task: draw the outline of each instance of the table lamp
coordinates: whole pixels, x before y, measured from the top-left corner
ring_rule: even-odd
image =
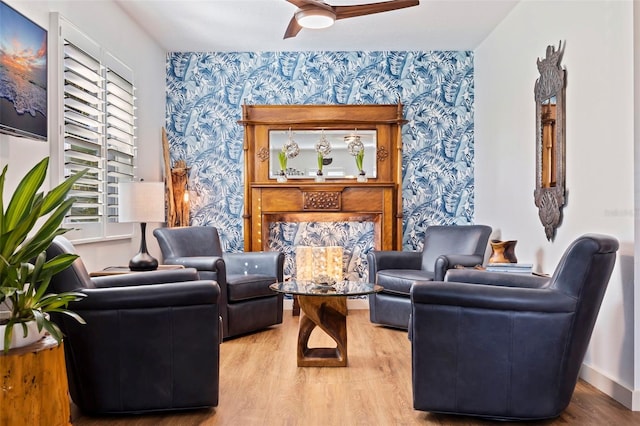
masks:
[[[147,271],[156,270],[158,266],[158,261],[148,253],[146,242],[146,222],[153,222],[159,223],[165,221],[165,207],[164,198],[165,190],[163,182],[121,182],[118,184],[119,198],[119,222],[139,222],[141,227],[141,240],[139,252],[130,260],[129,265],[130,270],[135,271]]]
[[[296,246],[296,279],[299,281],[310,281],[315,282],[319,280],[329,279],[333,283],[343,280],[343,247],[339,246],[325,246],[321,247],[301,246]]]

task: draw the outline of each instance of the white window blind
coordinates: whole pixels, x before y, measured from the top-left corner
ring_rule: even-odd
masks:
[[[74,187],[70,194],[78,199],[67,218],[68,222],[75,225],[81,223],[100,222],[103,214],[103,171],[102,162],[104,139],[104,87],[102,75],[103,71],[99,61],[82,51],[65,39],[64,44],[64,178],[88,167],[88,172]]]
[[[118,222],[118,182],[125,182],[133,180],[134,175],[135,141],[135,100],[133,84],[110,69],[106,69],[106,76],[106,142],[107,180],[106,184],[108,213],[107,217],[109,222]]]
[[[135,93],[132,71],[117,59],[59,15],[53,13],[52,20],[59,29],[59,37],[56,43],[59,64],[58,71],[60,84],[58,96],[52,98],[61,100],[60,113],[61,131],[58,156],[60,163],[60,178],[67,177],[80,170],[89,169],[73,188],[71,193],[77,200],[66,219],[66,227],[74,229],[68,235],[75,241],[90,241],[132,235],[132,225],[118,223],[118,182],[133,180],[135,175],[136,134]]]

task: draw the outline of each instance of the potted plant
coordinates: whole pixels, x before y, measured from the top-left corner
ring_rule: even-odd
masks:
[[[69,230],[61,227],[62,221],[76,199],[67,197],[74,184],[86,171],[82,171],[67,179],[46,193],[39,192],[47,173],[49,161],[47,157],[34,166],[22,179],[17,186],[6,209],[3,207],[5,180],[8,167],[6,165],[0,175],[0,312],[0,330],[4,325],[4,333],[0,335],[5,353],[9,350],[15,332],[21,333],[24,339],[30,333],[46,331],[60,343],[62,339],[62,334],[58,326],[49,319],[48,312],[60,312],[71,316],[81,323],[85,323],[81,317],[67,309],[68,302],[80,300],[85,295],[81,293],[71,292],[55,294],[47,292],[52,276],[68,267],[78,256],[65,254],[46,261],[46,250],[56,236],[64,233]],[[30,330],[29,325],[34,323],[35,327]]]

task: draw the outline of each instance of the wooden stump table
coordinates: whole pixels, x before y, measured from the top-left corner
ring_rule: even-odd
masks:
[[[70,403],[63,346],[58,344],[50,335],[33,344],[20,348],[12,349],[7,353],[0,352],[0,426],[32,426],[43,425],[50,426],[71,425],[70,418]]]

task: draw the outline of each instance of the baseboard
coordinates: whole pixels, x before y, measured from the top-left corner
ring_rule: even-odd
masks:
[[[583,364],[580,371],[580,378],[597,388],[599,390],[608,395],[629,409],[635,411],[640,411],[640,391],[634,391],[619,383],[602,372],[590,366]]]
[[[358,299],[347,299],[347,308],[354,310],[365,309],[369,309],[369,304],[368,299],[364,298]],[[283,310],[293,310],[293,299],[285,299],[283,302]]]

